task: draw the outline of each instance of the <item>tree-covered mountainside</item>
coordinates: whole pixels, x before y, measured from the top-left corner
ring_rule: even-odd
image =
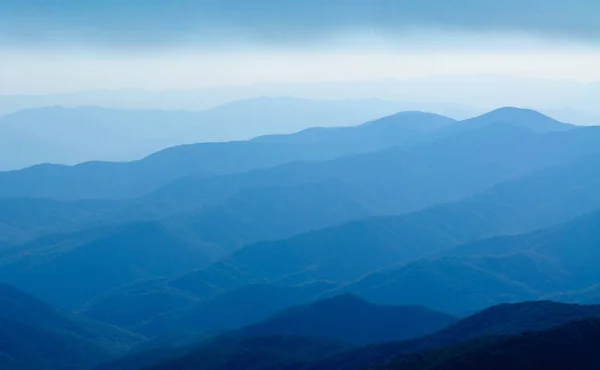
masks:
[[[342,296],[308,305],[294,307],[264,322],[211,339],[167,353],[148,351],[125,357],[114,365],[120,370],[124,364],[157,364],[156,368],[197,369],[207,366],[220,366],[216,369],[229,369],[235,366],[251,369],[262,366],[270,366],[275,352],[279,354],[278,363],[281,369],[311,370],[340,369],[356,370],[374,367],[398,361],[398,370],[407,364],[418,365],[462,353],[454,349],[479,349],[478,345],[493,343],[498,339],[555,329],[569,323],[600,317],[600,307],[574,305],[545,301],[498,305],[455,322],[434,333],[410,340],[373,344],[361,347],[347,348],[338,353],[332,353],[319,358],[298,358],[291,355],[297,345],[303,348],[303,344],[286,341],[275,343],[274,338],[302,338],[298,337],[281,336],[285,333],[322,334],[320,338],[355,338],[354,334],[363,333],[362,339],[370,337],[362,329],[373,324],[367,331],[381,336],[396,330],[398,337],[411,319],[414,325],[423,325],[426,320],[423,314],[431,315],[431,311],[421,310],[409,312],[406,307],[387,307],[397,313],[404,311],[405,315],[396,317],[388,315],[360,315],[360,319],[344,320],[357,313],[356,309],[342,310],[340,305],[357,307],[358,303],[364,308],[366,302],[354,297]],[[321,315],[309,315],[309,313],[322,312],[333,306],[341,309],[336,311],[342,318],[333,318],[325,313]],[[304,336],[303,343],[311,343],[310,336]],[[388,328],[379,327],[378,323],[388,322]],[[244,342],[245,350],[236,346]],[[261,346],[253,352],[256,344]],[[421,317],[420,321],[416,318],[415,313]],[[343,327],[335,324],[345,323]],[[291,347],[285,348],[287,342]]]
[[[260,370],[299,369],[303,363],[320,359],[350,349],[349,345],[321,338],[308,338],[292,336],[276,336],[272,337],[241,338],[216,340],[193,350],[190,354],[176,359],[168,360],[163,363],[146,367],[147,370],[189,370],[201,368],[208,370],[233,370],[237,369]]]
[[[143,342],[144,338],[117,328],[78,317],[57,310],[18,290],[6,285],[0,285],[0,369],[32,369],[51,370],[74,369],[93,369],[97,364],[125,353],[135,346]]]
[[[129,318],[124,325],[122,320],[119,324],[130,328],[135,331],[151,337],[164,335],[174,331],[181,331],[194,332],[205,335],[243,327],[266,319],[283,309],[313,301],[337,286],[325,281],[310,283],[292,286],[269,284],[252,284],[226,291],[209,299],[199,301],[190,299],[186,302],[169,311],[165,310],[160,314],[151,311],[146,315],[140,315],[133,317],[126,316],[110,307],[110,301],[99,304],[94,304],[82,313],[88,316],[107,322],[125,318]],[[129,301],[138,306],[142,303],[135,296]],[[98,316],[106,313],[115,314],[110,317]],[[121,297],[116,297],[117,302],[127,302]],[[131,307],[125,307],[124,312],[132,312]],[[139,310],[146,313],[143,306]]]
[[[557,327],[575,321],[591,318],[600,317],[600,306],[587,306],[559,303],[546,301],[512,304],[505,304],[492,307],[465,318],[448,327],[433,334],[412,340],[371,345],[334,356],[328,359],[307,365],[306,369],[316,370],[335,369],[357,370],[387,363],[400,356],[404,356],[430,350],[457,345],[463,342],[494,336],[505,336],[518,335],[522,333],[541,331]]]
[[[503,302],[513,302],[538,298],[561,292],[578,291],[596,285],[600,277],[596,266],[600,259],[597,247],[600,243],[600,234],[596,232],[600,226],[600,212],[596,211],[569,222],[530,234],[486,239],[445,251],[441,255],[412,262],[398,268],[372,274],[344,289],[374,301],[395,304],[408,304],[421,303],[446,312],[468,312]],[[454,299],[460,294],[461,300]]]
[[[409,339],[423,336],[439,330],[455,322],[455,318],[447,314],[416,306],[390,306],[376,305],[351,295],[342,295],[301,306],[290,308],[279,313],[266,320],[233,332],[233,336],[253,337],[283,335],[295,335],[307,337],[324,337],[357,345],[363,345],[380,342]]]
[[[528,170],[571,161],[599,151],[600,131],[596,127],[580,128],[562,132],[539,134],[508,124],[496,124],[450,134],[418,144],[358,155],[348,156],[328,161],[309,161],[286,164],[272,168],[220,176],[191,176],[180,178],[146,197],[146,202],[161,202],[173,205],[182,200],[201,205],[224,199],[247,187],[283,185],[294,185],[335,180],[358,192],[370,196],[371,206],[377,210],[395,213],[415,210],[437,203],[458,200]]]
[[[600,319],[594,318],[567,324],[558,328],[540,332],[531,332],[511,337],[493,337],[483,338],[455,346],[395,360],[380,369],[417,370],[474,370],[478,369],[501,370],[505,369],[524,370],[533,369],[566,370],[573,369],[592,370],[600,367],[600,355],[597,349],[597,344],[600,339]]]
[[[318,279],[328,279],[344,285],[338,292],[351,291],[382,303],[426,305],[463,314],[498,303],[547,297],[544,293],[491,271],[487,267],[466,262],[461,259],[447,257],[418,261],[406,266],[393,267],[405,261],[426,256],[462,243],[496,235],[528,231],[562,222],[600,207],[600,194],[596,191],[600,175],[595,169],[600,163],[600,156],[591,156],[571,163],[534,171],[526,175],[496,186],[484,192],[456,203],[437,206],[403,216],[381,217],[364,220],[303,234],[290,239],[247,246],[231,256],[203,270],[186,274],[171,280],[150,281],[123,288],[107,294],[94,302],[96,314],[118,320],[118,316],[138,318],[135,312],[126,314],[127,307],[139,309],[149,294],[163,302],[172,302],[182,308],[197,299],[205,299],[248,284],[270,282],[280,285],[295,285]],[[372,274],[358,282],[348,285],[353,280],[385,267],[392,269]],[[137,304],[135,298],[141,290],[145,293]],[[460,292],[462,300],[453,299]],[[166,312],[161,307],[156,313]]]

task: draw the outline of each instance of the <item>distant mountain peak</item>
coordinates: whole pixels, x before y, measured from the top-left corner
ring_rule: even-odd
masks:
[[[551,120],[556,122],[560,122],[542,113],[532,109],[508,106],[506,107],[502,107],[491,111],[481,116],[486,116],[495,118],[500,119],[504,118],[511,119],[517,118],[528,119],[535,118],[539,119],[541,118]]]
[[[569,130],[575,126],[561,122],[555,119],[541,113],[535,110],[523,108],[511,107],[502,107],[481,115],[461,122],[460,126],[465,127],[478,127],[501,124],[508,124],[527,129],[531,131],[543,133],[544,132],[549,132]]]
[[[429,334],[446,327],[456,321],[454,317],[444,313],[427,309],[423,307],[380,305],[369,302],[353,294],[342,294],[305,305],[295,306],[284,310],[263,321],[240,330],[236,333],[243,336],[287,335],[298,335],[310,337],[326,337],[344,342],[364,345],[379,342],[410,339]]]
[[[452,118],[444,116],[439,114],[412,110],[414,111],[403,111],[384,117],[374,120],[365,123],[364,125],[374,124],[378,123],[387,122],[395,120],[400,120],[404,121],[413,119],[424,120],[422,119],[435,120],[440,120],[449,123],[456,122],[456,120]]]

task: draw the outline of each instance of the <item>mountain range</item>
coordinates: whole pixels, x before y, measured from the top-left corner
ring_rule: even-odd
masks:
[[[377,344],[347,351],[324,360],[308,365],[305,369],[358,369],[369,368],[397,360],[402,362],[404,358],[413,356],[417,363],[432,350],[438,350],[443,353],[447,348],[451,348],[451,354],[454,347],[473,341],[481,341],[485,343],[489,337],[509,337],[521,335],[525,333],[540,332],[551,330],[583,320],[598,318],[598,306],[579,306],[546,301],[539,302],[526,302],[515,304],[504,304],[490,308],[467,317],[435,333],[412,340]]]
[[[163,357],[152,351],[137,353],[110,363],[115,369],[140,368],[173,369],[192,369],[202,365],[217,369],[256,368],[303,369],[363,369],[388,363],[401,369],[410,361],[420,364],[423,359],[437,359],[437,354],[450,355],[461,354],[456,348],[479,348],[471,343],[490,344],[500,338],[513,339],[530,332],[560,331],[562,326],[583,320],[595,321],[599,314],[598,306],[584,306],[564,304],[546,301],[502,305],[490,308],[460,320],[447,322],[440,330],[418,338],[359,346],[348,346],[340,351],[340,342],[324,341],[324,338],[342,338],[372,322],[389,322],[390,328],[396,328],[400,336],[404,327],[401,323],[392,324],[395,320],[392,315],[366,316],[357,312],[356,307],[375,309],[374,305],[346,296],[318,302],[279,313],[267,321],[203,341],[182,350],[173,350]],[[413,307],[389,306],[388,310],[403,311],[404,320],[413,317],[413,324],[424,323],[425,316],[433,312]],[[316,358],[312,356],[296,357],[297,350],[321,348],[321,355]],[[327,313],[333,304],[344,313],[340,318],[333,318]],[[310,333],[315,334],[323,324],[328,326],[326,337],[305,336]],[[292,337],[297,348],[281,347],[279,341],[289,341]],[[238,334],[259,329],[263,331],[254,334],[264,334],[249,337]],[[358,313],[361,320],[345,320]],[[338,343],[338,349],[334,351],[329,350],[332,343]],[[342,326],[336,326],[329,321],[346,323]],[[422,319],[416,320],[415,313]],[[283,336],[276,333],[289,333]],[[248,346],[249,341],[255,345]]]
[[[563,226],[552,226],[600,208],[597,187],[598,156],[584,158],[578,162],[537,171],[494,187],[482,193],[455,203],[437,206],[402,216],[377,217],[299,235],[290,239],[247,246],[229,257],[205,269],[168,280],[146,282],[116,291],[94,303],[98,308],[111,309],[102,300],[125,299],[131,305],[132,292],[142,288],[168,300],[176,298],[183,305],[190,305],[197,299],[204,299],[250,283],[270,281],[275,284],[300,284],[320,279],[336,282],[338,291],[352,291],[381,303],[408,304],[425,304],[442,310],[462,313],[502,302],[545,297],[552,291],[541,292],[518,279],[514,281],[484,267],[445,256],[430,260],[424,259],[402,267],[402,262],[436,253],[469,241],[509,233],[521,233],[547,227],[554,229]],[[464,290],[472,280],[476,290],[456,301],[454,290]],[[378,270],[383,268],[390,270],[362,277],[371,270]],[[423,289],[425,282],[432,282],[431,290]],[[571,238],[576,236],[572,233],[563,238]],[[411,285],[419,288],[410,291]],[[536,197],[524,197],[531,193]],[[401,265],[396,271],[393,265]]]
[[[375,80],[304,83],[275,83],[211,87],[186,90],[155,90],[133,89],[97,90],[36,95],[4,95],[0,97],[0,114],[7,114],[23,109],[53,106],[78,107],[97,106],[107,108],[142,110],[150,109],[173,110],[191,110],[208,109],[231,102],[267,96],[292,96],[307,99],[332,100],[362,100],[375,98],[398,102],[397,110],[422,110],[464,119],[482,111],[486,108],[504,105],[512,105],[532,107],[565,121],[586,124],[598,124],[600,115],[595,103],[598,96],[598,83],[571,82],[559,79],[554,80],[500,75],[472,74],[466,75],[435,75],[401,80],[390,78]]]
[[[307,141],[331,149],[332,132],[341,132],[339,156],[355,147],[356,139],[373,132],[372,144],[381,143],[382,150],[329,160],[296,162],[252,171],[252,164],[260,165],[260,158],[275,158],[272,151],[264,149],[265,156],[254,160],[246,154],[239,154],[248,160],[249,171],[223,175],[185,176],[148,195],[132,200],[64,201],[53,205],[65,217],[66,223],[53,211],[39,222],[30,223],[27,212],[39,218],[35,200],[21,201],[5,199],[17,208],[6,217],[7,230],[25,235],[37,235],[35,228],[42,227],[40,238],[22,243],[18,235],[6,241],[18,244],[16,248],[6,248],[0,267],[0,276],[53,302],[73,308],[116,288],[147,279],[172,277],[207,266],[243,246],[252,243],[200,275],[204,279],[215,270],[220,275],[232,267],[236,270],[226,279],[240,281],[234,285],[221,280],[211,284],[208,296],[263,279],[277,282],[279,273],[267,269],[270,259],[276,268],[289,276],[285,282],[304,282],[306,277],[292,275],[318,263],[319,269],[308,270],[311,279],[325,279],[345,283],[375,270],[394,265],[485,236],[518,231],[527,231],[548,225],[535,218],[548,216],[547,211],[534,215],[529,225],[513,219],[509,211],[503,214],[504,224],[500,221],[497,209],[482,205],[490,211],[487,219],[481,217],[481,211],[445,209],[434,204],[459,200],[501,182],[537,181],[528,179],[565,168],[572,169],[569,160],[597,151],[598,131],[594,128],[575,128],[564,131],[566,125],[530,111],[502,109],[482,116],[477,127],[439,136],[452,121],[438,116],[416,113],[405,113],[352,128],[311,130],[314,134],[301,133],[237,143],[241,145],[272,145],[275,139],[285,148]],[[106,277],[97,290],[87,289],[85,280],[80,290],[86,294],[77,299],[60,299],[38,281],[68,282],[78,273],[71,262],[82,258],[84,263],[97,253],[106,255],[106,248],[116,248],[115,239],[127,243],[127,249],[114,249],[123,256],[109,255],[117,261],[127,257],[132,265],[119,270],[118,277],[108,270],[97,273]],[[43,191],[54,188],[45,178],[62,178],[63,171],[35,168],[0,174],[0,181],[43,185]],[[191,152],[206,145],[178,148],[151,156],[141,162],[148,168],[157,168],[153,163],[162,163],[165,169],[177,168],[178,158],[189,164]],[[159,251],[165,245],[170,245],[168,271],[153,263],[147,265],[146,248],[153,243]],[[529,122],[532,116],[548,122],[548,133],[535,133],[528,130],[519,122]],[[375,218],[332,227],[353,219],[419,210],[429,206],[433,208],[410,215]],[[61,168],[71,173],[62,180],[71,184],[70,176],[90,182],[90,177],[78,174],[78,166]],[[558,207],[555,223],[578,215],[577,211],[567,212]],[[179,277],[173,284],[180,289],[196,279],[191,277]],[[212,146],[217,152],[232,153],[229,142]],[[397,130],[398,126],[414,127],[419,119],[424,121],[422,130]],[[15,232],[15,214],[25,216],[26,223]],[[245,258],[261,261],[259,276],[252,272],[252,263]],[[14,186],[21,193],[4,196],[31,196],[23,186]],[[56,186],[63,194],[77,197],[77,192]],[[25,283],[26,276],[32,274],[46,277]],[[274,248],[286,251],[287,257],[269,252]],[[500,201],[518,207],[517,198]],[[205,285],[201,282],[192,289],[195,295]],[[511,123],[506,121],[510,111],[516,116]],[[287,240],[267,242],[263,241],[295,236]],[[399,132],[397,139],[390,141],[393,132]],[[541,202],[529,205],[534,212]],[[386,149],[394,142],[403,146]],[[246,265],[244,273],[234,266]],[[368,254],[358,252],[368,245]],[[520,197],[517,189],[509,196]],[[48,200],[38,202],[48,208]],[[586,200],[577,204],[594,205]],[[32,173],[43,177],[24,177]],[[542,169],[554,165],[559,169]],[[467,202],[483,202],[481,198]]]
[[[592,336],[599,307],[573,304],[599,302],[598,254],[600,218],[600,129],[566,124],[530,109],[502,108],[461,122],[432,113],[402,112],[354,126],[311,128],[290,134],[276,133],[244,141],[201,143],[170,147],[133,162],[88,162],[73,166],[47,164],[0,173],[0,275],[4,334],[0,356],[5,368],[80,369],[194,368],[221,369],[357,369],[381,366],[415,369],[460,366],[463,356],[485,362],[484,351],[506,348],[510,360],[524,348],[530,331],[532,347],[550,345],[559,331],[579,326]]]
[[[54,104],[35,106],[0,117],[0,170],[12,170],[43,163],[70,165],[93,160],[112,161],[129,161],[139,159],[159,150],[178,145],[202,142],[214,142],[240,140],[247,140],[260,135],[279,133],[290,133],[310,127],[355,125],[397,112],[403,108],[404,104],[377,100],[320,101],[287,97],[270,98],[257,98],[233,102],[206,110],[166,110],[150,106],[144,110],[125,109],[80,105],[65,107]]]

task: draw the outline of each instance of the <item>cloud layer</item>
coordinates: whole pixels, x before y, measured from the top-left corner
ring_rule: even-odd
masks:
[[[393,38],[407,31],[424,30],[450,30],[472,32],[509,32],[592,41],[600,39],[600,0],[326,0],[101,0],[93,1],[71,0],[2,0],[0,4],[0,44],[22,46],[59,43],[66,44],[165,46],[176,44],[238,44],[246,42],[272,43],[280,45],[310,43],[351,32],[368,32]]]

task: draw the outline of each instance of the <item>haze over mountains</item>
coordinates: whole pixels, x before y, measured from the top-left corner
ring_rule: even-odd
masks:
[[[167,147],[198,142],[244,140],[270,133],[289,133],[309,127],[352,125],[397,112],[411,110],[427,111],[460,119],[465,119],[502,105],[532,107],[565,121],[583,125],[599,125],[600,113],[595,106],[599,91],[595,85],[495,76],[480,75],[459,77],[433,76],[410,80],[390,80],[301,84],[273,84],[225,87],[175,91],[116,90],[40,95],[0,95],[0,155],[0,170],[18,169],[40,163],[74,164],[92,160],[119,161],[135,160]],[[488,88],[491,84],[496,87],[492,93]]]
[[[159,105],[151,105],[143,110],[130,110],[91,106],[74,106],[69,108],[53,105],[36,106],[0,117],[1,170],[18,169],[40,163],[73,164],[94,160],[115,161],[136,160],[155,152],[172,146],[202,142],[245,140],[264,134],[289,133],[309,127],[357,124],[402,110],[403,104],[379,100],[333,101],[322,101],[283,97],[277,98],[258,98],[233,102],[204,111],[166,110]]]
[[[118,89],[32,95],[0,95],[0,115],[15,113],[20,110],[56,106],[72,108],[93,106],[116,109],[153,110],[205,110],[236,101],[264,97],[291,96],[304,99],[329,100],[364,100],[373,98],[404,103],[398,106],[398,110],[416,110],[427,111],[462,119],[499,106],[507,105],[535,107],[562,120],[584,124],[598,124],[600,113],[595,103],[600,90],[597,83],[585,83],[556,79],[542,79],[518,77],[506,75],[463,74],[459,75],[436,75],[407,79],[395,79],[391,78],[375,80],[305,83],[279,83],[208,87],[199,89],[154,91],[139,89]]]
[[[600,3],[596,0],[301,0],[89,1],[73,0],[1,0],[0,5],[0,370],[600,370],[600,67]]]
[[[506,348],[509,358],[523,357],[524,332],[541,331],[530,337],[535,348],[553,348],[557,335],[579,330],[593,338],[597,330],[598,307],[546,301],[590,304],[599,303],[600,183],[600,128],[571,125],[529,109],[500,108],[464,121],[417,111],[399,112],[358,125],[310,128],[293,133],[276,132],[247,140],[175,146],[131,162],[88,162],[73,166],[44,164],[0,173],[0,282],[8,284],[1,289],[3,335],[0,360],[6,369],[154,369],[358,369],[379,365],[400,369],[461,368],[460,355],[480,359],[486,348]],[[284,109],[299,123],[313,113],[305,101],[295,110]],[[327,113],[352,112],[344,102]],[[259,108],[254,117],[271,114]],[[355,110],[370,114],[358,103]]]

